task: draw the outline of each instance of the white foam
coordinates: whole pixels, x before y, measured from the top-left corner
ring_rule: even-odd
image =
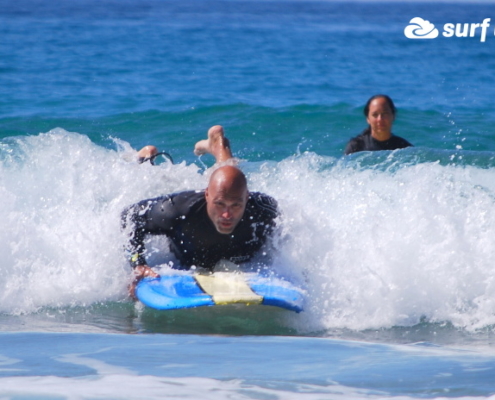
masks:
[[[432,321],[451,321],[454,325],[473,329],[495,323],[495,312],[493,274],[495,223],[495,170],[472,167],[442,166],[435,162],[384,169],[357,168],[308,153],[302,157],[286,160],[261,172],[256,181],[267,191],[277,197],[284,212],[283,225],[287,240],[283,249],[291,264],[300,266],[308,284],[310,304],[301,326],[312,325],[313,329],[340,328],[362,329],[417,324],[423,316]]]
[[[228,381],[207,378],[191,377],[183,378],[124,375],[115,374],[88,378],[72,378],[48,376],[44,377],[22,377],[0,378],[0,396],[31,398],[60,397],[67,399],[109,398],[114,399],[184,399],[241,400],[257,398],[262,398],[294,400],[314,400],[324,398],[352,400],[385,398],[406,400],[414,398],[407,396],[391,396],[384,392],[366,389],[352,388],[333,383],[323,386],[307,384],[288,384],[287,389],[264,387],[237,379]],[[266,386],[281,386],[280,382],[269,382]]]
[[[282,230],[281,253],[275,264],[283,272],[303,281],[309,294],[305,313],[289,315],[290,323],[302,330],[337,328],[363,329],[417,324],[423,316],[432,321],[449,321],[457,326],[473,329],[495,324],[495,288],[493,274],[495,223],[495,169],[440,164],[435,162],[407,163],[389,168],[361,167],[309,153],[277,163],[242,164],[248,175],[251,190],[263,191],[277,198],[283,215],[279,224]],[[130,161],[134,154],[126,143],[118,142],[118,150],[107,149],[93,143],[85,136],[58,129],[37,136],[3,139],[0,166],[0,243],[2,279],[0,283],[0,312],[12,314],[32,312],[45,306],[87,305],[102,301],[125,299],[130,270],[121,249],[125,239],[120,231],[120,212],[126,206],[139,200],[181,190],[204,188],[206,180],[195,165],[165,163],[155,167]]]
[[[163,164],[159,167],[131,162],[125,159],[132,155],[129,149],[109,150],[96,145],[85,136],[56,129],[45,134],[8,140],[7,155],[0,164],[0,190],[3,206],[0,210],[0,250],[2,255],[1,266],[3,278],[0,284],[0,312],[13,313],[32,312],[43,306],[87,305],[99,301],[124,299],[129,275],[129,268],[123,257],[122,249],[124,238],[120,231],[120,213],[124,207],[139,200],[182,189],[203,187],[203,179],[194,166]]]

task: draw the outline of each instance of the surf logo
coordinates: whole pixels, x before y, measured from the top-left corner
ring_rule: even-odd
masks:
[[[443,37],[452,37],[454,36],[459,37],[472,37],[476,36],[479,27],[480,33],[480,42],[485,42],[488,29],[489,28],[491,19],[486,17],[481,24],[477,23],[463,23],[465,24],[456,23],[458,24],[448,23],[444,25]]]
[[[474,37],[479,34],[481,42],[485,42],[491,19],[489,18],[485,18],[482,23],[446,23],[443,27],[442,36],[447,38],[454,37]],[[416,17],[411,19],[408,26],[404,30],[404,35],[410,39],[436,39],[439,35],[439,30],[430,22],[419,17]]]
[[[438,37],[439,32],[432,23],[419,17],[416,17],[411,19],[408,26],[404,29],[404,33],[407,38],[412,39],[433,39]]]

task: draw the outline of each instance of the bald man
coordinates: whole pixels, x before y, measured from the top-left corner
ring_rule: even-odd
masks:
[[[177,268],[186,269],[196,266],[212,270],[220,260],[227,260],[239,264],[249,261],[255,256],[259,257],[261,263],[268,263],[270,255],[261,250],[271,235],[275,226],[275,219],[278,215],[276,200],[262,193],[249,193],[245,176],[235,165],[223,165],[216,169],[211,176],[207,188],[203,191],[186,191],[143,201],[131,206],[124,211],[122,220],[124,229],[128,230],[130,237],[128,248],[131,255],[130,261],[136,278],[129,291],[133,297],[136,283],[144,276],[158,276],[147,264],[146,257],[145,239],[147,235],[165,235],[169,238],[170,249],[179,261]],[[208,133],[208,139],[197,143],[195,149],[196,154],[210,153],[215,156],[217,162],[223,163],[232,159],[229,144],[220,126],[214,126]]]

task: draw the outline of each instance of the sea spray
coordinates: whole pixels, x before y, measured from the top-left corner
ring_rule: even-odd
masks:
[[[412,163],[413,154],[403,151],[385,155],[376,153],[376,164],[361,165],[363,159],[339,160],[310,153],[287,159],[270,168],[270,173],[261,172],[262,188],[277,196],[282,210],[282,230],[287,237],[280,250],[293,268],[299,269],[305,280],[308,292],[308,307],[301,325],[315,330],[335,328],[365,329],[414,325],[424,319],[434,322],[449,321],[459,327],[474,329],[493,324],[495,311],[492,261],[495,254],[493,239],[495,233],[494,184],[495,169],[470,165],[442,164],[437,160]],[[373,158],[373,154],[364,153],[362,157]]]
[[[281,213],[278,220],[277,251],[273,267],[275,272],[302,285],[307,292],[305,313],[287,315],[286,323],[304,333],[337,328],[360,330],[414,325],[420,321],[447,322],[466,329],[482,328],[493,324],[495,311],[492,263],[495,253],[494,168],[490,153],[440,153],[418,148],[392,152],[368,154],[339,159],[306,152],[277,162],[241,162],[240,167],[247,173],[250,189],[267,193],[277,199]],[[2,292],[2,312],[9,314],[30,313],[45,307],[85,306],[104,301],[127,301],[126,286],[130,278],[130,270],[123,251],[125,237],[120,229],[120,213],[125,206],[140,200],[182,190],[203,189],[208,181],[200,164],[172,164],[166,161],[156,167],[135,163],[135,153],[126,142],[116,140],[114,150],[93,144],[86,136],[57,129],[41,135],[4,139],[0,173],[1,210]],[[157,266],[168,247],[163,237],[149,242],[153,252],[150,262]]]
[[[157,168],[147,164],[140,165],[132,158],[136,156],[129,147],[126,151],[120,142],[117,146],[119,151],[106,149],[91,142],[86,136],[57,129],[37,136],[9,138],[3,141],[8,156],[3,159],[0,172],[0,190],[3,194],[1,241],[2,259],[0,267],[5,278],[2,282],[2,312],[11,313],[33,312],[44,306],[60,307],[90,304],[111,299],[125,299],[130,270],[122,250],[125,238],[120,230],[120,213],[125,206],[143,198],[157,196],[171,191],[202,187],[203,180],[196,166],[163,164]]]

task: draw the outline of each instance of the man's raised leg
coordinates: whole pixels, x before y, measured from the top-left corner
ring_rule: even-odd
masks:
[[[232,158],[229,140],[225,137],[223,127],[219,125],[217,125],[210,128],[208,132],[208,138],[200,141],[196,143],[194,150],[194,154],[199,155],[208,153],[213,155],[217,163],[223,162],[228,160]]]

